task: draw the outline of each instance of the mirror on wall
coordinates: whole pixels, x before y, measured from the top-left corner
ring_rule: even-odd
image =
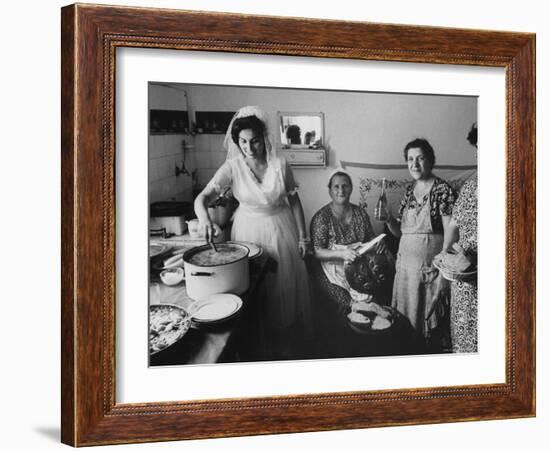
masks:
[[[281,149],[300,149],[304,150],[311,149],[324,149],[324,117],[323,113],[296,112],[278,112],[278,117],[279,131],[278,135],[279,139],[279,145]]]

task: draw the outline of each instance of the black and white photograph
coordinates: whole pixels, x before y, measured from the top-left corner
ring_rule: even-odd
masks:
[[[150,81],[148,85],[149,305],[149,366],[204,365],[203,364],[478,353],[478,213],[477,204],[478,100],[477,96],[307,89],[175,83]]]

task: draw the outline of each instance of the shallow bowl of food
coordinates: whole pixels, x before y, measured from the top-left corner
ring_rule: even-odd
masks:
[[[184,337],[188,330],[191,324],[191,319],[186,310],[176,305],[168,304],[157,304],[150,306],[149,321],[149,352],[151,356],[167,349],[171,347]]]

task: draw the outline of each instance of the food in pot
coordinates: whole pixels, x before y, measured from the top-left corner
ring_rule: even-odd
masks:
[[[189,328],[190,324],[190,319],[186,312],[180,307],[169,305],[154,305],[150,307],[149,330],[149,346],[150,354],[154,354],[170,346],[183,337]]]
[[[239,260],[247,255],[248,249],[242,246],[222,245],[218,244],[216,247],[217,251],[210,248],[204,249],[191,256],[188,260],[191,264],[198,266],[214,266],[227,264]]]

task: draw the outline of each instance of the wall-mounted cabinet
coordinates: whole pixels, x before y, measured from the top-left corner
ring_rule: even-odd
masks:
[[[302,167],[326,167],[326,154],[325,149],[289,150],[291,149],[282,149],[278,150],[278,154],[284,157],[291,166]]]
[[[161,134],[189,134],[189,117],[187,111],[177,110],[170,110],[150,109],[149,125],[150,135]]]
[[[319,112],[310,113],[304,112],[278,112],[278,119],[279,129],[277,135],[279,154],[285,157],[291,166],[304,167],[326,167],[326,150],[324,144],[324,114]]]
[[[195,111],[195,132],[201,134],[225,134],[226,131],[235,113],[236,112],[212,111]]]

